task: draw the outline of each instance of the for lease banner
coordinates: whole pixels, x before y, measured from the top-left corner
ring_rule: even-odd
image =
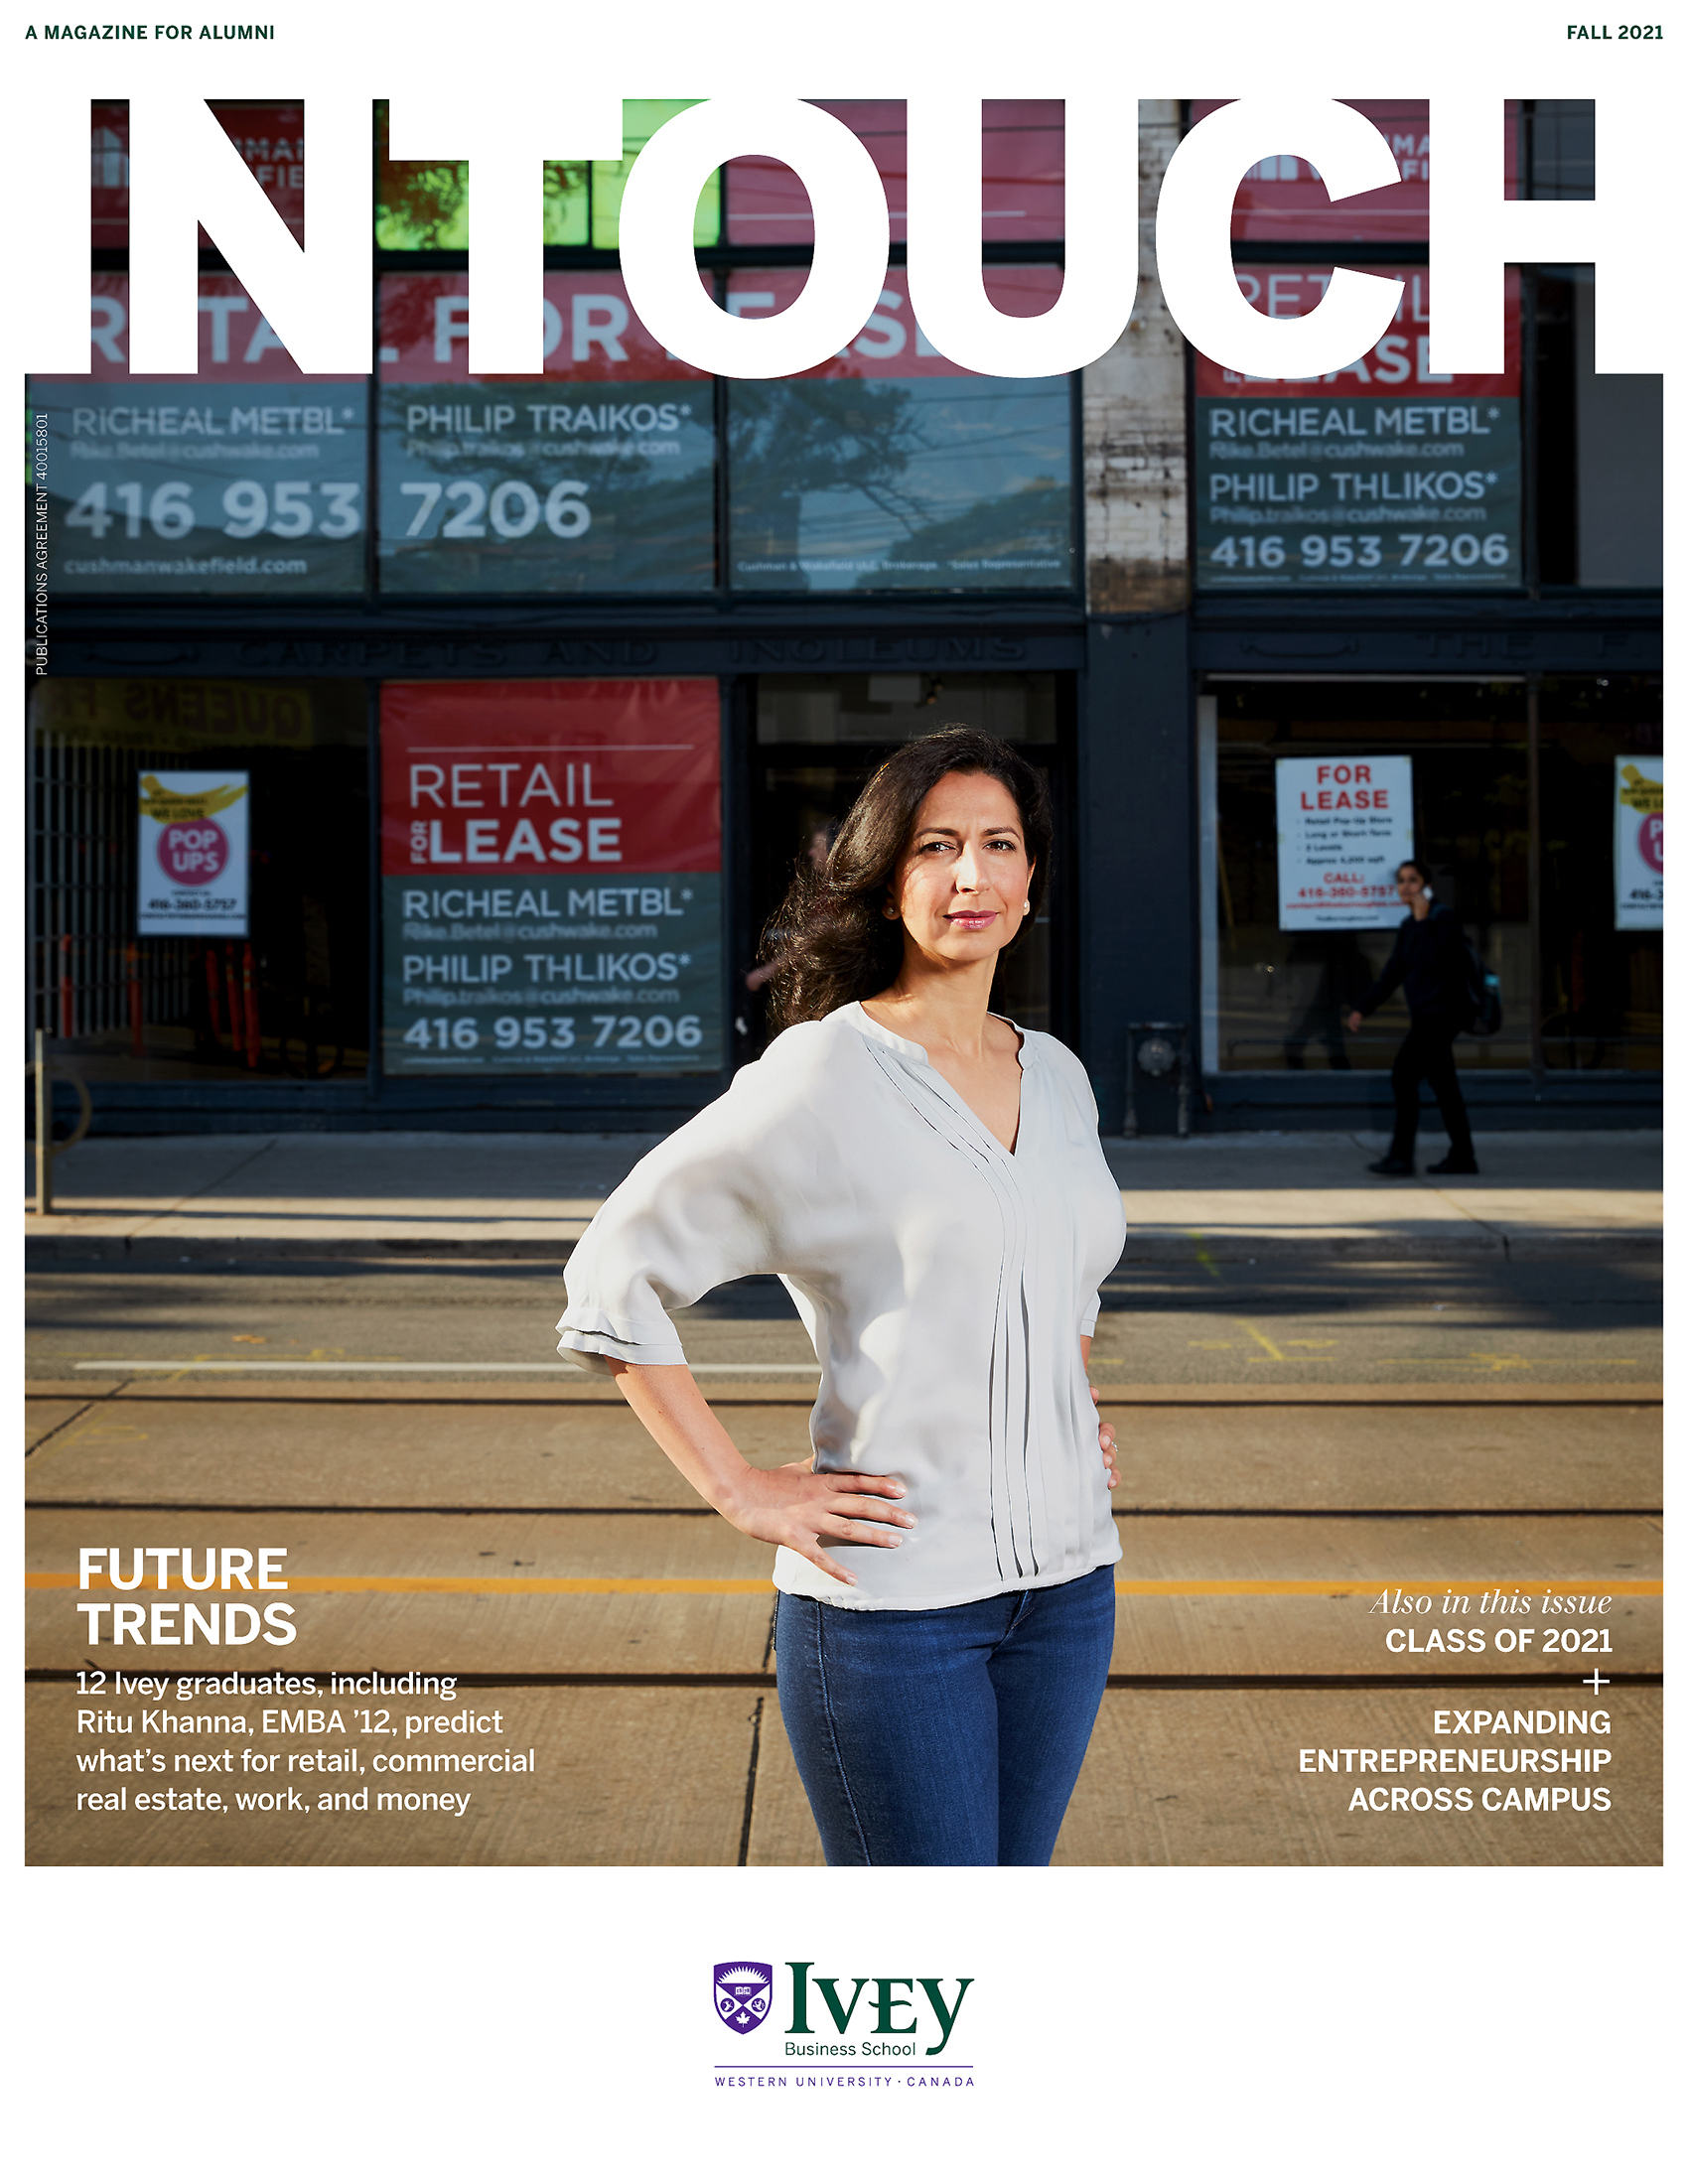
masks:
[[[130,375],[128,276],[99,274],[92,281],[90,370],[86,377],[31,381],[28,398],[47,447],[48,570],[55,592],[66,597],[199,594],[249,599],[359,594],[364,584],[367,396],[363,379],[326,379],[302,375],[246,290],[229,275],[205,275],[199,282],[200,372],[185,380]]]
[[[1615,866],[1616,923],[1618,930],[1661,930],[1663,925],[1663,806],[1662,757],[1619,757],[1615,762]]]
[[[253,178],[297,241],[304,239],[304,106],[299,100],[237,101],[212,101],[212,111]],[[130,114],[126,101],[96,100],[90,102],[91,239],[94,248],[124,248],[129,243]],[[202,228],[202,246],[209,242]]]
[[[1413,854],[1412,759],[1406,755],[1281,758],[1276,762],[1279,921],[1282,930],[1364,929],[1392,924],[1398,912],[1394,874],[1398,865]]]
[[[1261,160],[1244,175],[1235,195],[1232,227],[1234,240],[1308,242],[1315,239],[1419,242],[1428,239],[1431,157],[1430,108],[1427,99],[1344,99],[1370,122],[1389,145],[1400,179],[1386,187],[1333,200],[1318,169],[1304,156],[1290,150]],[[1505,196],[1518,195],[1519,114],[1515,101],[1505,103],[1503,166]],[[1227,100],[1193,100],[1189,112],[1193,127]]]
[[[394,274],[380,288],[380,582],[385,594],[695,592],[715,585],[715,411],[709,376],[670,356],[636,321],[619,275],[596,270],[588,274],[554,273],[544,276],[545,369],[540,378],[471,378],[467,366],[470,301],[467,276]]]
[[[984,100],[981,113],[980,233],[986,242],[1013,244],[1061,239],[1064,232],[1064,178],[1063,103],[1056,99]],[[727,170],[727,234],[733,244],[806,246],[814,242],[813,215],[804,184],[792,169],[772,158],[752,156],[733,160]],[[907,109],[904,100],[820,100],[810,102],[841,120],[870,154],[883,187],[893,242],[906,242],[908,233],[908,168]]]
[[[1522,585],[1517,275],[1507,274],[1505,367],[1496,375],[1453,377],[1429,369],[1430,284],[1426,269],[1376,265],[1357,268],[1403,283],[1393,323],[1364,357],[1313,380],[1254,380],[1199,355],[1196,357],[1196,582],[1203,590],[1383,588],[1397,591],[1506,589]],[[1237,282],[1254,307],[1268,317],[1300,317],[1316,309],[1332,277],[1328,271],[1287,265],[1237,264]]]
[[[382,1066],[389,1075],[555,1074],[715,1071],[723,1062],[720,717],[717,683],[704,677],[384,685],[381,704]]]
[[[137,931],[142,935],[197,933],[211,936],[244,936],[247,932],[249,776],[245,771],[143,771],[138,777]]]

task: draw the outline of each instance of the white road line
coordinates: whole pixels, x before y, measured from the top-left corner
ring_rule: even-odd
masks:
[[[532,1375],[550,1372],[580,1374],[592,1369],[564,1362],[519,1363],[306,1360],[76,1360],[73,1371],[107,1374],[248,1372],[323,1373],[514,1373]],[[803,1374],[818,1375],[819,1364],[753,1362],[741,1364],[719,1363],[692,1363],[692,1373],[733,1375]]]

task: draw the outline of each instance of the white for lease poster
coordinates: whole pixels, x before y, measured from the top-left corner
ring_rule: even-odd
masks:
[[[211,936],[244,936],[247,932],[249,775],[245,772],[145,772],[138,777],[137,930],[141,935],[194,932]]]
[[[1619,757],[1615,762],[1615,861],[1616,926],[1621,930],[1659,930],[1663,923],[1663,814],[1662,757]]]
[[[1396,867],[1414,854],[1411,757],[1393,756],[1280,758],[1276,763],[1279,922],[1283,930],[1373,928],[1397,922],[1400,911],[1394,884]]]

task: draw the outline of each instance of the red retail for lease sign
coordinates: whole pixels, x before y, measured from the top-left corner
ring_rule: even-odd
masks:
[[[474,880],[478,872],[521,875],[716,872],[721,862],[718,685],[705,677],[441,683],[387,683],[381,698],[382,869],[386,875]]]

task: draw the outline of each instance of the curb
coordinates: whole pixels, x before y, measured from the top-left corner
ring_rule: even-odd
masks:
[[[1202,1266],[1273,1263],[1429,1263],[1640,1260],[1655,1264],[1663,1258],[1662,1230],[1540,1229],[1507,1233],[1472,1222],[1443,1235],[1347,1231],[1331,1233],[1137,1231],[1129,1239],[1119,1266]],[[432,1263],[536,1264],[561,1267],[573,1251],[576,1238],[477,1238],[241,1236],[172,1237],[64,1234],[25,1236],[26,1270],[92,1263],[162,1268],[182,1264],[234,1264],[331,1261],[374,1268]]]

